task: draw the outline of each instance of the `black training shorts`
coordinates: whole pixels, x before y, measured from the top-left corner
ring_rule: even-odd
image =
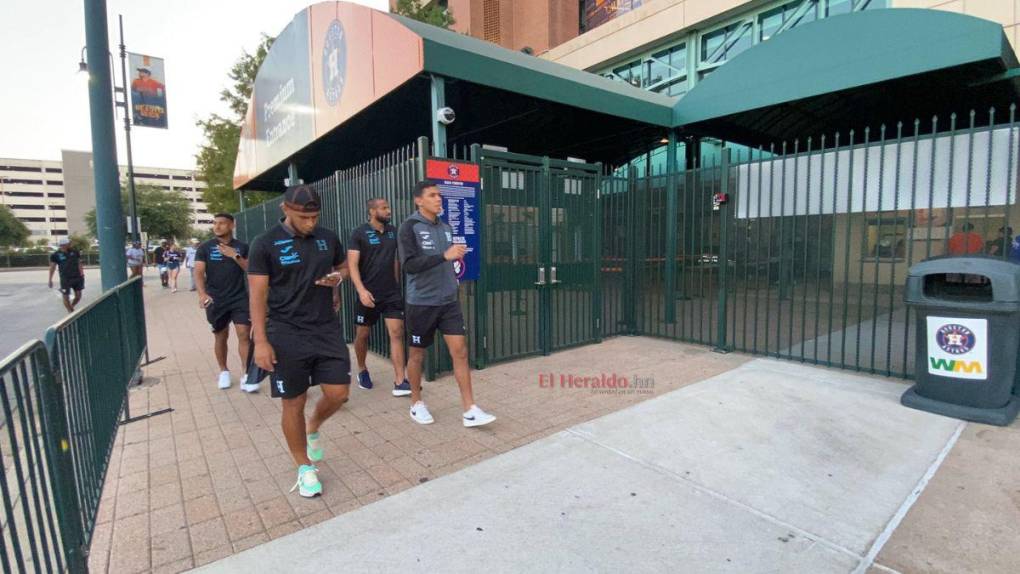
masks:
[[[427,348],[433,343],[435,331],[438,330],[445,335],[466,335],[465,323],[459,302],[453,302],[442,306],[424,306],[407,304],[406,310],[405,327],[412,347]]]
[[[404,306],[399,292],[375,301],[375,307],[365,307],[360,300],[356,298],[355,311],[355,324],[362,326],[372,326],[376,324],[380,316],[386,319],[404,319]]]
[[[68,296],[72,291],[81,292],[84,288],[84,277],[82,276],[68,279],[60,278],[60,292]]]
[[[215,303],[206,308],[206,314],[207,320],[212,328],[212,332],[217,333],[228,327],[231,322],[237,325],[251,325],[248,302],[247,299],[233,303],[225,304],[220,306]]]
[[[277,361],[270,376],[271,396],[275,398],[293,398],[303,395],[312,386],[323,384],[350,384],[351,376],[351,366],[348,350],[338,330],[334,333],[289,333],[273,332],[267,333],[267,338],[275,353]]]

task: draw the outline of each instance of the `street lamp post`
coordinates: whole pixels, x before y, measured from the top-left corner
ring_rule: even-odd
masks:
[[[127,279],[123,224],[114,129],[111,71],[108,67],[96,65],[89,72],[89,93],[94,179],[95,184],[97,232],[99,241],[102,286],[104,290],[112,289]],[[109,56],[109,47],[106,4],[105,0],[85,0],[86,51],[90,62],[101,62]]]
[[[124,42],[123,23],[123,17],[119,14],[120,54],[122,77],[122,84],[117,87],[115,74],[111,72],[111,78],[114,94],[121,94],[121,101],[114,97],[114,106],[124,109],[124,127],[126,144],[127,164],[128,171],[127,175],[129,194],[129,205],[132,241],[140,242],[140,229],[137,208],[136,188],[134,178],[131,136],[131,120],[128,96],[128,80],[126,64],[127,57],[126,46]],[[83,56],[79,64],[79,72],[88,74],[89,67],[84,57],[85,49],[83,48]],[[113,54],[109,53],[111,71],[113,66]]]

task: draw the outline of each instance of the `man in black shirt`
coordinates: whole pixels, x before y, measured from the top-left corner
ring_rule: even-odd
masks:
[[[358,386],[364,389],[371,389],[373,385],[366,365],[366,359],[371,328],[382,315],[389,335],[391,358],[395,375],[392,393],[395,397],[411,395],[410,385],[405,377],[403,339],[403,304],[398,278],[399,268],[396,261],[396,228],[389,224],[391,220],[391,208],[384,198],[372,198],[367,203],[369,221],[354,230],[351,237],[347,254],[351,279],[357,291],[358,299],[355,308],[356,335],[354,345],[358,366]]]
[[[343,247],[335,233],[317,225],[321,204],[318,193],[311,186],[299,185],[288,188],[281,207],[285,216],[281,222],[254,240],[248,269],[252,326],[255,347],[254,360],[261,369],[269,371],[272,396],[282,398],[282,427],[291,454],[298,466],[297,487],[301,496],[312,497],[322,493],[314,463],[324,458],[319,435],[320,425],[337,411],[347,399],[350,381],[350,361],[337,316],[338,286],[347,272]],[[322,394],[310,419],[305,419],[306,391],[313,385],[320,385]]]
[[[248,246],[233,237],[235,221],[230,213],[217,213],[214,217],[213,230],[215,237],[199,246],[195,253],[194,277],[200,305],[205,311],[215,337],[214,353],[220,369],[218,386],[221,390],[231,387],[231,376],[227,365],[229,324],[234,324],[237,337],[242,373],[245,369],[249,350],[250,322],[245,272],[247,268]],[[246,374],[242,374],[240,382],[241,391],[254,392],[258,391],[258,381],[247,384]]]
[[[167,248],[167,240],[161,240],[159,245],[154,251],[154,262],[157,267],[163,289],[169,287],[169,271],[166,264],[165,255]]]
[[[58,241],[59,249],[50,255],[49,276],[48,286],[52,289],[54,271],[59,269],[60,290],[65,308],[69,313],[74,311],[75,306],[80,302],[84,285],[84,272],[80,260],[81,255],[79,251],[71,246],[69,239],[65,237]],[[74,291],[74,299],[70,298],[70,291]]]

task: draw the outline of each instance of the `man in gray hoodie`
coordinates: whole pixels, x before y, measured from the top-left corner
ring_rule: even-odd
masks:
[[[464,411],[462,422],[465,427],[481,426],[494,421],[496,417],[485,412],[475,405],[472,390],[464,321],[458,298],[458,283],[453,262],[462,259],[466,251],[466,245],[454,243],[451,227],[438,218],[442,208],[442,198],[436,184],[421,181],[413,188],[414,201],[418,210],[401,225],[398,231],[398,250],[401,267],[407,276],[405,316],[405,328],[410,338],[407,377],[411,385],[412,405],[410,409],[410,417],[420,424],[430,424],[435,421],[421,398],[421,378],[426,349],[431,346],[437,328],[442,334],[450,353],[454,368],[454,375],[459,387]]]

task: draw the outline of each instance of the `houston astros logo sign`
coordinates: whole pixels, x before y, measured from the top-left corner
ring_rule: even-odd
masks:
[[[974,333],[965,326],[957,324],[947,324],[938,329],[936,333],[936,340],[940,348],[947,353],[954,355],[961,355],[970,352],[974,347],[977,341]]]
[[[451,178],[455,179],[459,177],[460,173],[460,169],[455,165],[451,164],[448,168],[448,174]]]
[[[324,95],[330,106],[335,106],[341,98],[345,81],[347,52],[346,47],[346,39],[343,27],[339,20],[333,20],[326,34],[322,54],[322,76]]]

